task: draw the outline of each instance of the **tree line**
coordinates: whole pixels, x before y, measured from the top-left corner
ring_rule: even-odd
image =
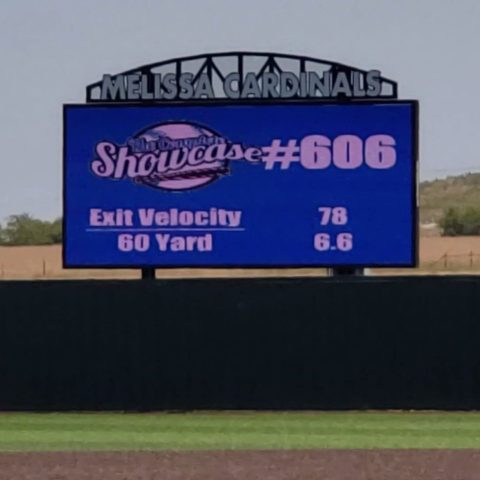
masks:
[[[8,217],[5,225],[0,225],[0,245],[14,246],[27,245],[48,245],[62,243],[62,219],[58,218],[51,222],[37,219],[28,214],[24,214],[12,215]]]

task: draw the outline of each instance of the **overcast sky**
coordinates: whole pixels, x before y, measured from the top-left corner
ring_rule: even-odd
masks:
[[[235,50],[254,50],[301,54],[332,60],[366,69],[380,69],[385,76],[399,82],[399,97],[419,99],[421,108],[420,161],[421,179],[428,179],[471,171],[480,171],[480,155],[476,144],[480,141],[480,1],[470,0],[201,0],[0,0],[0,140],[2,145],[0,164],[0,220],[13,213],[28,212],[47,220],[61,215],[62,103],[84,101],[86,85],[99,80],[103,73],[117,73],[137,66],[170,58],[208,52]]]

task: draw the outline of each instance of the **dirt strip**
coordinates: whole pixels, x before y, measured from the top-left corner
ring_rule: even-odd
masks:
[[[230,451],[184,452],[66,453],[38,453],[0,454],[0,480],[227,480],[231,479],[256,480],[397,480],[480,480],[480,450],[333,450],[291,451]]]

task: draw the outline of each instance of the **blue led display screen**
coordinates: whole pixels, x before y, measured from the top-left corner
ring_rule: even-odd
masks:
[[[272,103],[133,105],[66,105],[64,111],[64,262],[67,267],[233,267],[414,266],[416,262],[416,102],[319,103]]]

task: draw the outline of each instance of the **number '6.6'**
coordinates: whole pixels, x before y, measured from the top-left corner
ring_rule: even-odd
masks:
[[[315,250],[320,251],[337,250],[345,252],[352,250],[353,246],[353,235],[350,233],[340,233],[332,240],[330,234],[326,233],[317,233],[314,238],[314,246]]]
[[[329,167],[333,163],[337,168],[344,169],[354,169],[358,168],[364,164],[373,169],[388,169],[393,167],[396,162],[396,157],[395,140],[391,135],[373,135],[364,140],[356,135],[341,135],[332,140],[324,135],[310,135],[303,138],[300,145],[300,161],[303,167],[309,169],[324,169]]]

